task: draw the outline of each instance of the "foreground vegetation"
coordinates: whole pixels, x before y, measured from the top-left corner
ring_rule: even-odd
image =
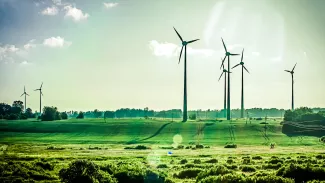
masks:
[[[251,151],[245,151],[233,149],[229,150],[223,150],[212,147],[208,149],[186,150],[173,150],[161,149],[156,146],[151,146],[145,150],[135,150],[123,149],[122,146],[103,145],[99,146],[77,145],[60,145],[56,146],[25,144],[18,144],[14,145],[2,145],[0,159],[0,182],[81,182],[124,182],[200,182],[204,183],[219,182],[289,182],[305,182],[310,181],[317,182],[325,180],[325,153],[322,153],[323,149],[301,153],[289,153],[295,150],[292,146],[291,150],[277,149],[270,150],[257,148],[251,148]],[[166,154],[169,151],[173,151],[171,155]]]

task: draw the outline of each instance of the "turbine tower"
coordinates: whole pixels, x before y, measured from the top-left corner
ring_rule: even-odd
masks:
[[[249,74],[249,72],[245,66],[244,65],[243,58],[244,48],[242,52],[241,62],[233,67],[232,68],[232,69],[240,65],[242,66],[242,79],[241,94],[241,118],[244,118],[244,68]]]
[[[291,71],[287,70],[285,70],[285,71],[290,73],[292,77],[292,112],[294,109],[294,80],[293,76],[294,74],[294,70],[297,64],[298,63],[296,63]]]
[[[222,66],[223,70],[221,75],[220,76],[218,81],[220,81],[221,78],[224,73],[225,73],[224,80],[224,117],[225,119],[227,115],[226,108],[226,103],[227,105],[226,100],[227,93],[226,95],[227,87],[227,73],[228,73],[230,72],[226,70],[223,64]],[[223,60],[221,57],[221,61]]]
[[[25,90],[25,85],[24,88],[24,93],[19,97],[23,97],[21,96],[25,95],[25,114],[26,112],[26,95],[30,96],[28,95],[30,94],[27,94]]]
[[[228,82],[227,89],[228,87],[227,94],[227,120],[230,120],[231,116],[230,118],[231,113],[230,108],[230,73],[228,73]],[[222,64],[220,68],[221,68],[224,63],[225,60],[228,56],[228,72],[230,69],[230,56],[235,56],[240,54],[233,54],[227,51],[226,45],[225,44],[222,38],[221,37],[222,41],[225,51],[225,56],[222,62]]]
[[[43,81],[39,89],[35,89],[34,91],[40,91],[40,112],[39,110],[40,114],[42,113],[41,110],[41,97],[43,96],[42,89]]]
[[[187,120],[187,70],[186,63],[187,65],[186,58],[186,48],[187,44],[200,40],[198,39],[197,39],[189,41],[184,41],[180,35],[174,27],[174,29],[180,39],[182,43],[182,46],[179,58],[179,64],[182,54],[183,49],[185,46],[184,61],[184,91],[183,108],[183,122],[186,122]]]

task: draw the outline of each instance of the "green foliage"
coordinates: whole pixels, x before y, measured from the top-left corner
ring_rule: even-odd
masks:
[[[115,112],[113,111],[105,111],[104,114],[104,118],[114,118]]]
[[[261,176],[256,176],[246,177],[243,175],[238,174],[234,173],[236,174],[228,174],[224,175],[212,176],[207,177],[200,181],[198,182],[201,183],[294,183],[294,181],[290,179],[286,179],[281,177],[273,176],[275,175]]]
[[[281,163],[282,165],[283,161],[282,159],[273,158],[267,163],[272,164],[276,164]]]
[[[40,167],[44,169],[45,170],[50,170],[50,171],[54,169],[54,166],[51,164],[47,162],[36,162],[35,165]]]
[[[112,177],[108,174],[101,171],[100,170],[99,166],[90,161],[84,160],[77,160],[70,163],[68,168],[64,168],[59,171],[59,176],[62,182],[69,183],[75,183],[79,182],[90,183],[104,182],[109,183],[116,183],[117,181]]]
[[[208,169],[206,169],[198,174],[198,175],[196,179],[198,181],[199,181],[205,178],[210,176],[223,175],[230,173],[233,173],[233,171],[228,169],[224,166],[223,165],[219,165]]]
[[[223,147],[225,148],[237,148],[237,145],[235,144],[227,144],[227,145]]]
[[[79,112],[78,116],[75,118],[79,119],[83,119],[84,117],[84,113],[83,112]]]
[[[323,121],[325,120],[325,116],[323,112],[313,113],[312,109],[306,107],[303,107],[296,109],[293,111],[289,110],[285,111],[284,117],[284,121]]]
[[[169,167],[165,164],[160,164],[156,167],[159,168],[167,168]]]
[[[325,136],[323,136],[320,138],[320,142],[325,143]]]
[[[180,162],[180,164],[184,164],[188,163],[187,159],[182,159]]]
[[[35,118],[35,117],[34,113],[33,113],[31,108],[27,108],[25,113],[28,119],[29,118]]]
[[[192,162],[195,164],[201,164],[201,160],[200,159],[196,159]]]
[[[241,170],[244,172],[255,172],[256,170],[257,169],[253,166],[249,166],[245,165],[247,166],[241,166]]]
[[[203,145],[199,144],[195,145],[195,148],[198,149],[203,149],[205,147]]]
[[[276,164],[266,164],[262,165],[262,168],[265,169],[273,169],[277,170],[282,167],[282,163],[278,163]]]
[[[218,160],[214,158],[212,159],[210,159],[204,162],[208,163],[218,163]]]
[[[144,150],[151,149],[151,148],[144,145],[138,145],[134,147],[126,147],[123,149],[131,149]]]
[[[63,120],[69,119],[68,118],[68,116],[66,112],[62,112],[60,115]]]
[[[198,174],[202,171],[202,169],[194,168],[189,168],[191,169],[186,169],[181,171],[177,174],[175,174],[175,177],[182,179],[192,178],[196,178]]]
[[[19,119],[24,120],[28,119],[27,118],[27,115],[23,113],[22,112],[19,116]]]
[[[261,160],[264,159],[260,156],[253,156],[252,159],[255,160]]]
[[[45,106],[43,109],[43,113],[41,117],[42,121],[46,121],[61,120],[61,117],[59,113],[57,108],[52,106],[52,107]]]
[[[194,113],[192,114],[190,114],[189,117],[190,120],[196,120],[196,114]]]
[[[319,180],[325,180],[325,168],[313,167],[312,168],[309,164],[305,165],[291,164],[290,165],[283,167],[277,171],[277,176],[280,176],[294,179],[296,182],[300,182],[312,180],[314,179]]]

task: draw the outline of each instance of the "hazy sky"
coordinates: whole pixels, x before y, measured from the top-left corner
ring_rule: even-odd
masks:
[[[274,107],[287,109],[291,107],[291,76],[284,69],[290,70],[297,63],[295,78],[295,106],[325,107],[325,22],[325,0],[187,0],[77,0],[73,1],[59,0],[0,0],[0,101],[11,104],[15,100],[23,100],[22,94],[24,85],[30,95],[26,104],[34,110],[39,110],[39,93],[33,91],[43,82],[43,104],[47,106],[57,106],[60,111],[69,110],[112,110],[123,107],[136,108],[147,107],[158,110],[174,108],[181,109],[183,101],[183,59],[178,65],[178,57],[181,43],[173,29],[174,25],[185,40],[202,39],[188,46],[188,109],[221,109],[223,105],[223,80],[217,82],[220,75],[220,58],[224,56],[221,38],[222,36],[229,50],[234,53],[240,53],[245,48],[244,61],[251,74],[245,73],[245,108],[260,107],[267,108]],[[241,69],[235,68],[231,78],[231,108],[240,108]],[[240,62],[240,56],[231,58],[231,67]]]

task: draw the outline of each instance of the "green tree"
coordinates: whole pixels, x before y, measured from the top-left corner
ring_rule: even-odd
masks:
[[[34,118],[35,117],[33,113],[31,108],[27,108],[25,113],[28,119],[29,118]]]
[[[101,112],[97,109],[96,108],[93,112],[93,114],[95,118],[100,118],[98,117],[102,116],[102,112]]]
[[[60,120],[59,114],[57,108],[52,106],[52,107],[45,106],[43,109],[43,113],[41,117],[42,121],[47,121]]]
[[[63,112],[60,114],[62,119],[68,119],[68,116],[66,112]]]
[[[5,103],[0,103],[0,115],[4,116],[9,115],[9,114],[11,110],[11,106]]]
[[[75,118],[79,119],[83,119],[84,117],[84,113],[80,111],[77,117]]]
[[[17,108],[21,109],[20,110],[19,114],[20,113],[22,113],[24,109],[23,102],[21,101],[14,101],[12,105],[12,107]],[[17,110],[18,112],[18,109],[16,109],[15,112],[15,114]]]

